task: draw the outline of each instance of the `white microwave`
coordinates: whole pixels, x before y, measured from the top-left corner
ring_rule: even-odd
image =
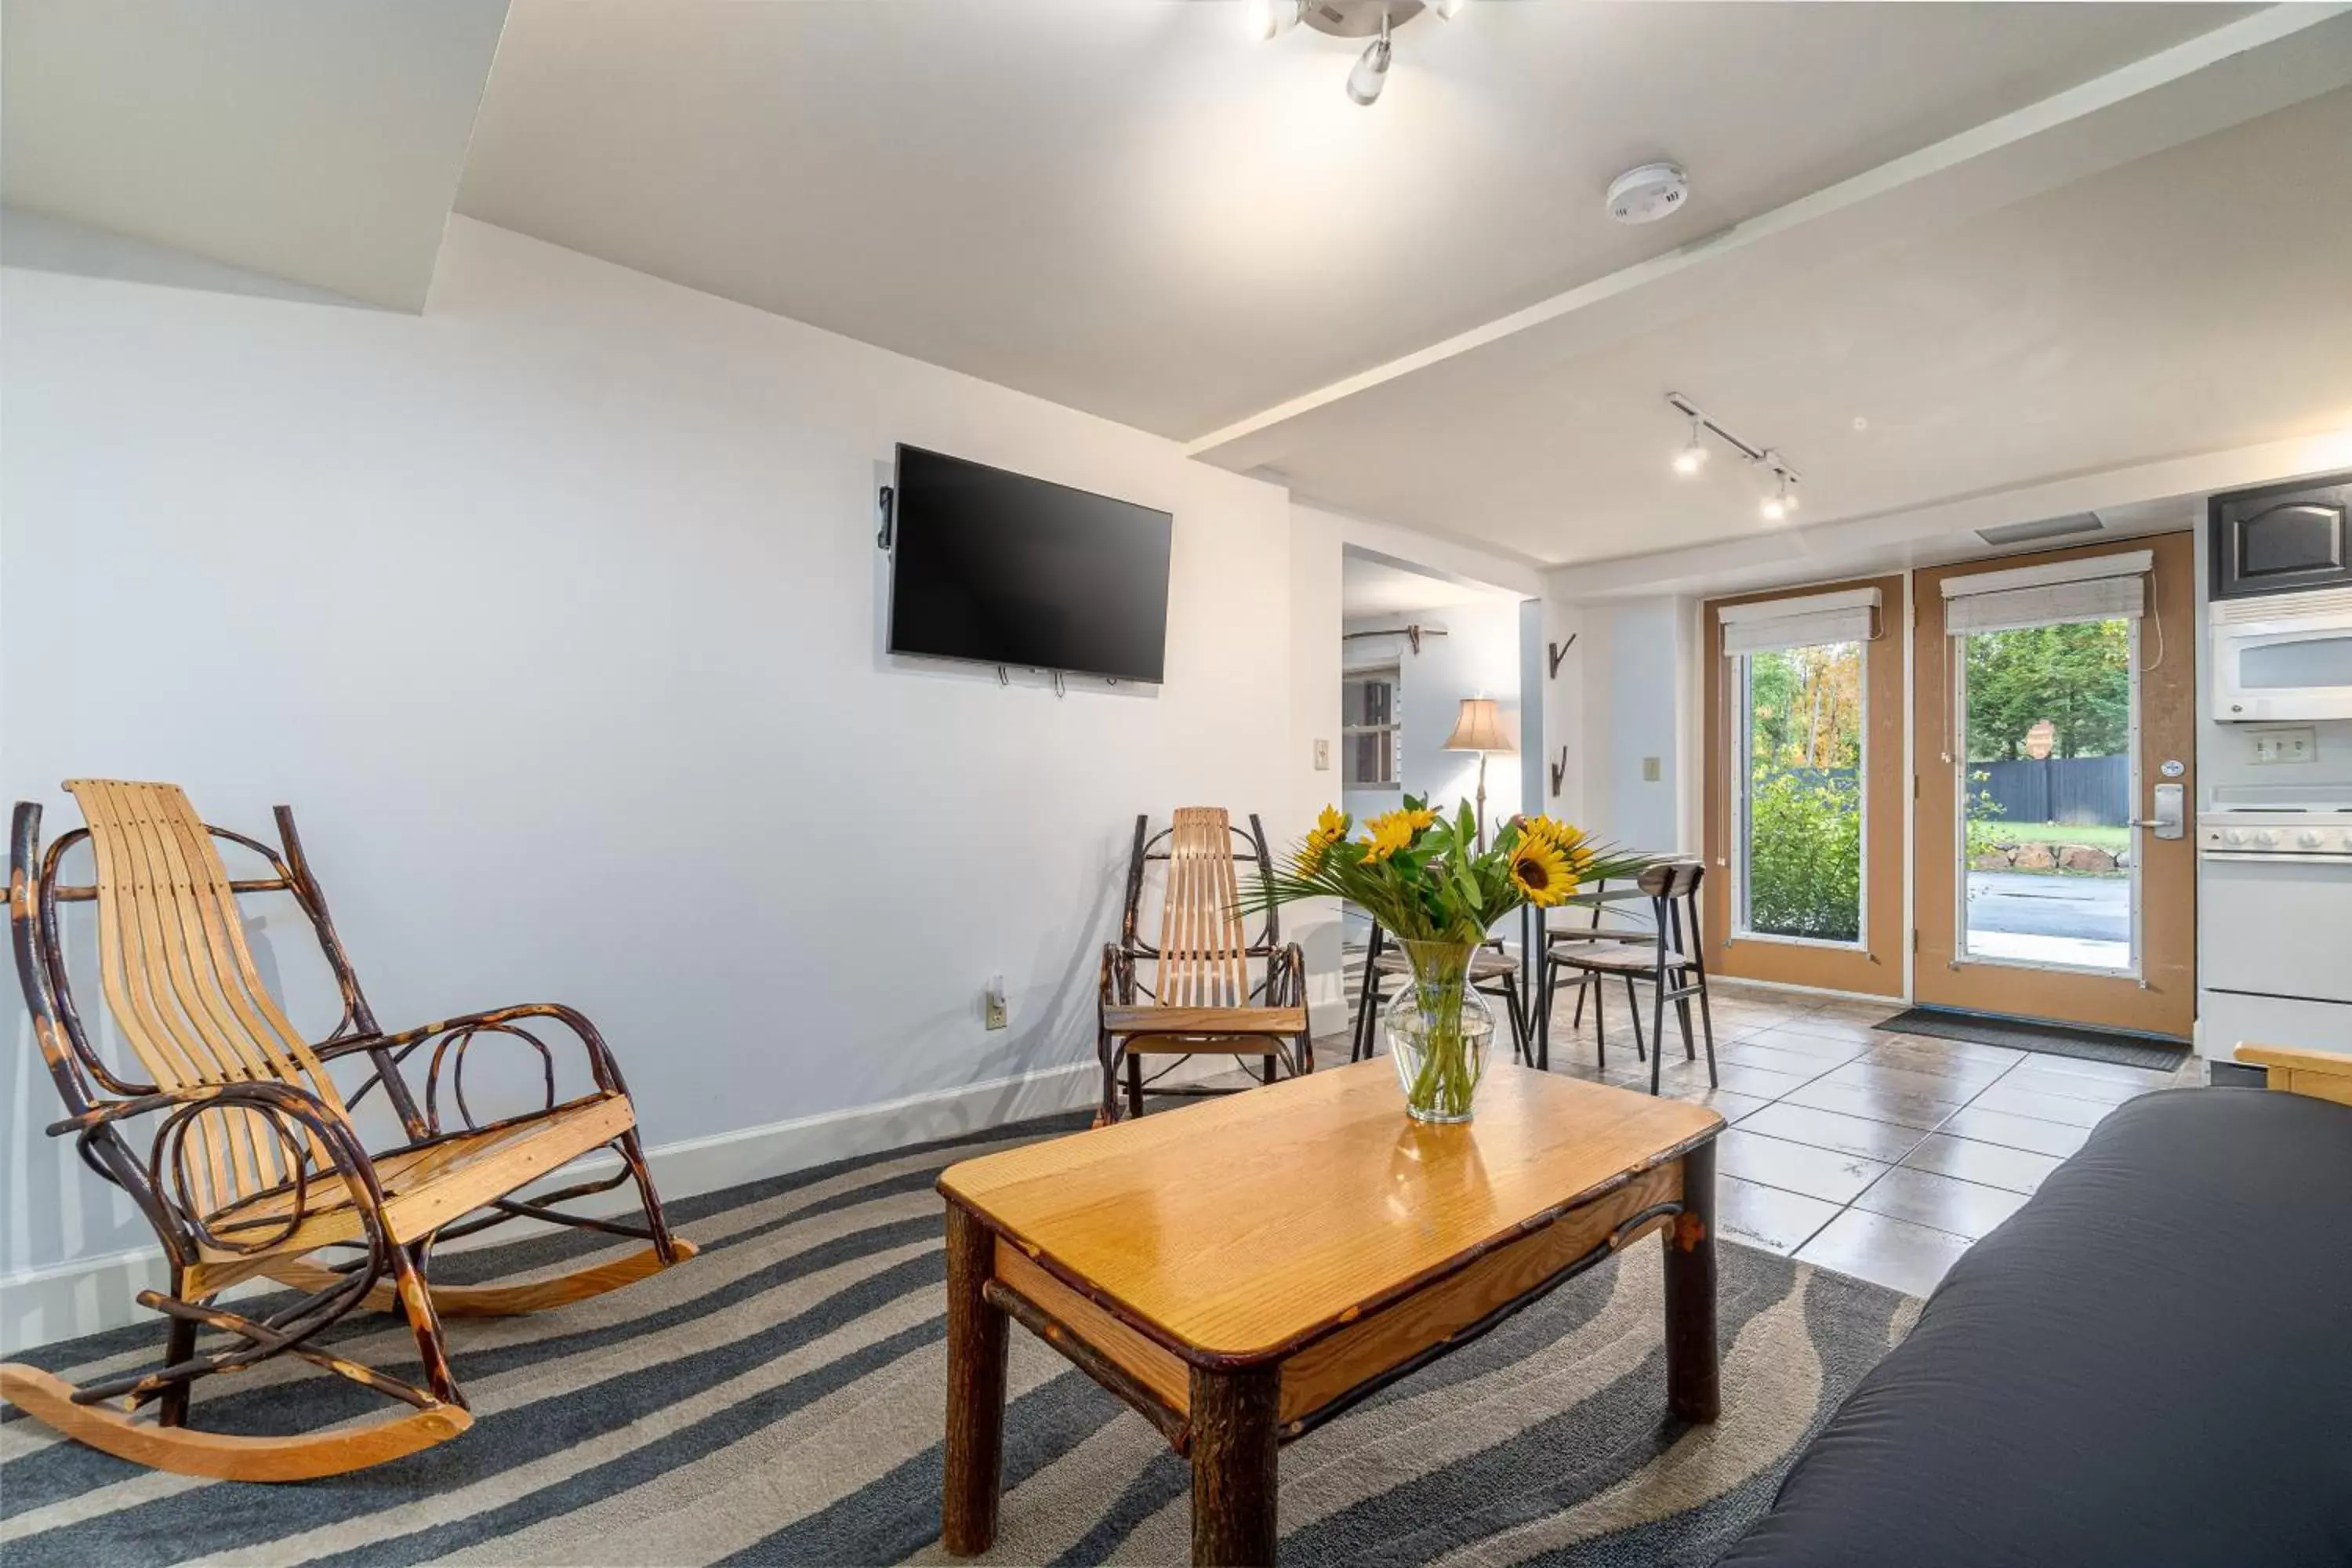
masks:
[[[2326,589],[2214,600],[2210,606],[2214,718],[2224,722],[2352,719],[2352,589]]]

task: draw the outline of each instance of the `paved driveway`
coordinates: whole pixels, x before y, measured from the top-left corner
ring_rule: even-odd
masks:
[[[2030,873],[1972,871],[1969,875],[1969,922],[1971,931],[2070,938],[2095,942],[2128,942],[2130,936],[2130,879],[2126,876],[2034,875]]]

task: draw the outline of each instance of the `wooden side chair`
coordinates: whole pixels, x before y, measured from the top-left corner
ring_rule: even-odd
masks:
[[[1603,1027],[1601,1012],[1603,980],[1613,974],[1623,978],[1633,1019],[1637,1055],[1644,1051],[1635,983],[1654,985],[1653,1026],[1647,1044],[1652,1093],[1660,1091],[1665,1004],[1675,1003],[1688,1060],[1696,1058],[1690,1001],[1697,998],[1711,1089],[1718,1083],[1700,936],[1699,891],[1705,869],[1698,862],[1684,861],[1654,865],[1641,872],[1636,883],[1652,902],[1654,935],[1649,943],[1593,943],[1547,947],[1539,989],[1539,1032],[1547,1027],[1562,971],[1575,971],[1573,984],[1591,990],[1597,1027]]]
[[[1260,1082],[1313,1070],[1302,949],[1280,942],[1277,911],[1269,909],[1255,942],[1246,936],[1235,867],[1247,866],[1256,877],[1271,877],[1272,860],[1259,818],[1252,813],[1246,831],[1233,826],[1223,808],[1186,807],[1176,810],[1170,827],[1152,837],[1146,816],[1137,817],[1119,941],[1106,945],[1101,960],[1098,1047],[1104,1079],[1097,1126],[1119,1120],[1118,1087],[1124,1070],[1128,1114],[1143,1114],[1145,1055],[1230,1054],[1261,1059]],[[1165,890],[1156,945],[1139,933],[1148,868],[1165,866]],[[1184,1085],[1157,1091],[1189,1096],[1232,1092]],[[1149,986],[1138,979],[1139,963],[1153,966]],[[1263,980],[1252,983],[1252,962],[1264,963]]]
[[[1360,1061],[1377,1054],[1380,1006],[1387,980],[1410,975],[1410,963],[1403,950],[1394,944],[1383,927],[1374,921],[1369,941],[1353,1033],[1350,1061]],[[1490,941],[1473,955],[1467,978],[1474,988],[1503,1001],[1515,1059],[1533,1066],[1535,1059],[1528,1013],[1520,993],[1517,962],[1507,955],[1499,941]]]
[[[375,1465],[459,1435],[472,1419],[450,1370],[441,1317],[522,1313],[603,1293],[694,1255],[694,1245],[670,1234],[647,1171],[622,1075],[594,1026],[572,1008],[541,1003],[448,1018],[385,1034],[363,997],[285,806],[276,809],[282,850],[202,821],[176,785],[83,779],[68,783],[88,823],[40,849],[40,806],[20,802],[14,810],[9,895],[14,953],[37,1042],[68,1112],[48,1132],[74,1138],[84,1163],[131,1197],[155,1230],[169,1269],[169,1289],[137,1295],[169,1323],[162,1363],[77,1387],[29,1365],[0,1366],[0,1395],[64,1435],[125,1459],[182,1474],[265,1482],[304,1479]],[[310,1363],[410,1406],[369,1423],[294,1436],[223,1435],[186,1427],[191,1384],[282,1354]],[[507,1286],[436,1287],[427,1279],[435,1244],[524,1217],[645,1240],[643,1249],[554,1279]],[[324,1042],[307,1043],[261,979],[245,938],[239,895],[289,892],[310,921],[342,995],[342,1018]],[[94,1048],[68,983],[59,906],[94,900],[102,994],[137,1067],[115,1068]],[[517,1115],[478,1121],[464,1092],[467,1051],[487,1038],[522,1047],[545,1082],[545,1104]],[[328,1326],[363,1307],[401,1313],[413,1331],[425,1375],[420,1388],[312,1343]],[[295,1288],[298,1299],[253,1316],[215,1304],[226,1288],[262,1276]],[[635,1182],[645,1223],[588,1217],[553,1206]],[[559,1101],[548,1026],[569,1032],[583,1057],[590,1091]],[[402,1131],[392,1148],[367,1149],[350,1110],[379,1088]],[[554,1191],[516,1194],[581,1156],[606,1148],[618,1153],[619,1170]],[[270,876],[232,880],[215,840],[230,841],[263,858]],[[96,868],[90,884],[60,881],[60,858],[86,841]],[[354,1057],[365,1078],[346,1097],[326,1067]],[[226,1346],[198,1354],[198,1329],[225,1332]],[[403,1065],[425,1051],[421,1099]]]
[[[1538,952],[1544,952],[1555,947],[1588,943],[1649,943],[1654,938],[1649,929],[1608,921],[1609,907],[1597,901],[1591,906],[1587,924],[1580,926],[1553,926],[1549,919],[1554,911],[1547,910],[1537,910],[1538,931]],[[1570,1026],[1580,1027],[1586,1000],[1585,988],[1579,987],[1576,1006]],[[1607,880],[1601,879],[1583,891],[1598,893],[1606,891]]]

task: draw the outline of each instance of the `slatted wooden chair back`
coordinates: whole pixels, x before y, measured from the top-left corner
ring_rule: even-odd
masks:
[[[1166,892],[1154,994],[1160,1005],[1193,1007],[1242,1007],[1251,1004],[1246,959],[1248,942],[1240,909],[1233,837],[1227,811],[1215,807],[1183,807],[1175,811],[1169,839]]]
[[[333,1083],[260,978],[245,938],[232,884],[209,832],[179,786],[167,784],[77,779],[67,784],[85,816],[94,858],[102,990],[122,1037],[160,1089],[170,1090],[244,1081],[284,1081],[314,1093],[340,1113],[343,1105]],[[188,1205],[201,1215],[295,1179],[299,1131],[251,1109],[223,1107],[184,1123]],[[328,1159],[313,1142],[309,1153],[321,1166]]]

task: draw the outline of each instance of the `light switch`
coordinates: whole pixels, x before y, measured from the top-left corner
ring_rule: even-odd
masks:
[[[2295,727],[2255,731],[2251,737],[2252,747],[2252,762],[2259,765],[2315,762],[2316,750],[2316,731],[2310,727]]]
[[[1328,771],[1330,764],[1330,752],[1328,739],[1318,738],[1314,741],[1313,747],[1314,766],[1317,771]]]
[[[1654,783],[1662,782],[1662,759],[1654,756],[1643,758],[1642,770],[1643,782]]]

